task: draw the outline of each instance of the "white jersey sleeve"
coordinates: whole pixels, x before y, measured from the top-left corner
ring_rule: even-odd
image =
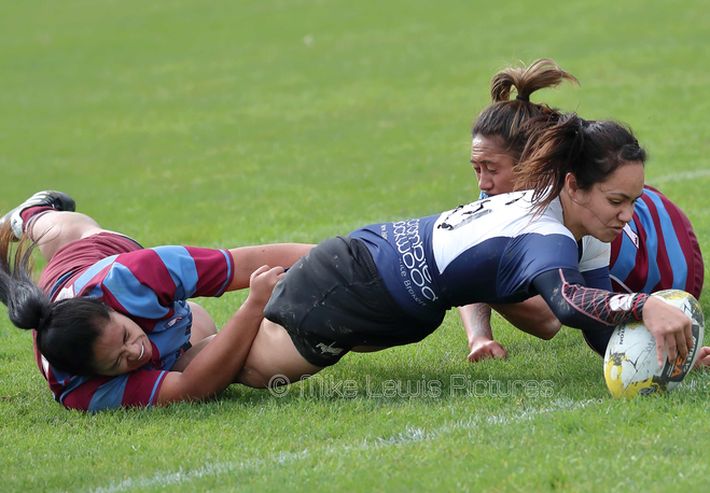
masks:
[[[579,271],[583,273],[589,271],[608,267],[610,261],[611,247],[609,243],[605,243],[591,236],[586,236],[582,238],[582,254],[579,263]]]

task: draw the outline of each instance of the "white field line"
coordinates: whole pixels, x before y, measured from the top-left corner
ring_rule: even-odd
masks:
[[[312,450],[306,449],[296,452],[282,452],[264,457],[231,462],[207,463],[197,468],[187,469],[180,468],[176,471],[159,473],[144,478],[130,478],[91,490],[96,493],[114,493],[127,491],[138,488],[166,487],[189,482],[200,478],[224,475],[240,471],[257,469],[292,463],[312,457],[330,456],[355,451],[375,450],[384,448],[403,446],[419,442],[435,440],[447,434],[479,428],[483,425],[509,425],[532,420],[539,416],[560,411],[577,410],[599,402],[600,400],[575,401],[571,400],[557,400],[548,407],[523,410],[513,415],[474,416],[466,420],[455,421],[429,431],[416,427],[408,427],[402,431],[386,437],[378,437],[373,440],[364,440],[358,443],[332,446]]]
[[[648,180],[648,182],[651,186],[660,185],[671,182],[688,181],[705,177],[710,177],[710,169],[700,169],[702,170],[685,171],[656,177]]]

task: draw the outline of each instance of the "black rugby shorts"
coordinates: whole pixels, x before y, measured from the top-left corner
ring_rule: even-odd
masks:
[[[383,283],[368,249],[362,241],[348,237],[335,237],[322,242],[290,268],[283,279],[278,283],[265,309],[266,318],[282,326],[286,329],[300,354],[313,365],[322,367],[334,364],[345,354],[355,346],[388,347],[417,342],[427,336],[441,324],[445,313],[436,321],[421,321],[406,313],[395,302]]]

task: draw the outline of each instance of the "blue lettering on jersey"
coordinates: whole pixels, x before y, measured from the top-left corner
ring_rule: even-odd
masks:
[[[400,271],[404,284],[413,300],[425,307],[428,302],[435,302],[438,298],[431,285],[432,279],[425,254],[424,246],[420,232],[420,219],[411,219],[413,220],[396,222],[391,225],[393,239],[400,257]]]
[[[480,301],[497,302],[520,301],[533,295],[532,280],[542,272],[557,268],[578,269],[577,244],[572,234],[563,226],[561,207],[557,201],[536,217],[530,213],[529,193],[517,192],[484,199],[435,216],[367,226],[353,232],[351,236],[364,242],[368,248],[386,287],[396,301],[407,313],[424,320],[439,320],[443,311],[451,307]]]

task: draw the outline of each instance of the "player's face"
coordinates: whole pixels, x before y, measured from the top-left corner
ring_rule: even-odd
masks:
[[[575,187],[574,179],[569,177],[565,184],[565,189],[561,195],[565,209],[565,223],[578,238],[584,235],[590,235],[604,242],[610,242],[620,234],[625,224],[632,219],[635,200],[642,195],[644,180],[644,166],[640,161],[630,161],[619,166],[604,182],[596,183],[588,190],[582,190]]]
[[[132,319],[111,310],[109,320],[101,330],[101,332],[94,345],[94,364],[99,375],[114,376],[130,372],[141,367],[150,361],[152,356],[152,345],[143,330]]]
[[[491,196],[512,191],[514,179],[513,168],[515,163],[513,157],[505,151],[502,140],[498,137],[485,137],[477,135],[472,139],[471,163],[475,172],[480,190]]]

